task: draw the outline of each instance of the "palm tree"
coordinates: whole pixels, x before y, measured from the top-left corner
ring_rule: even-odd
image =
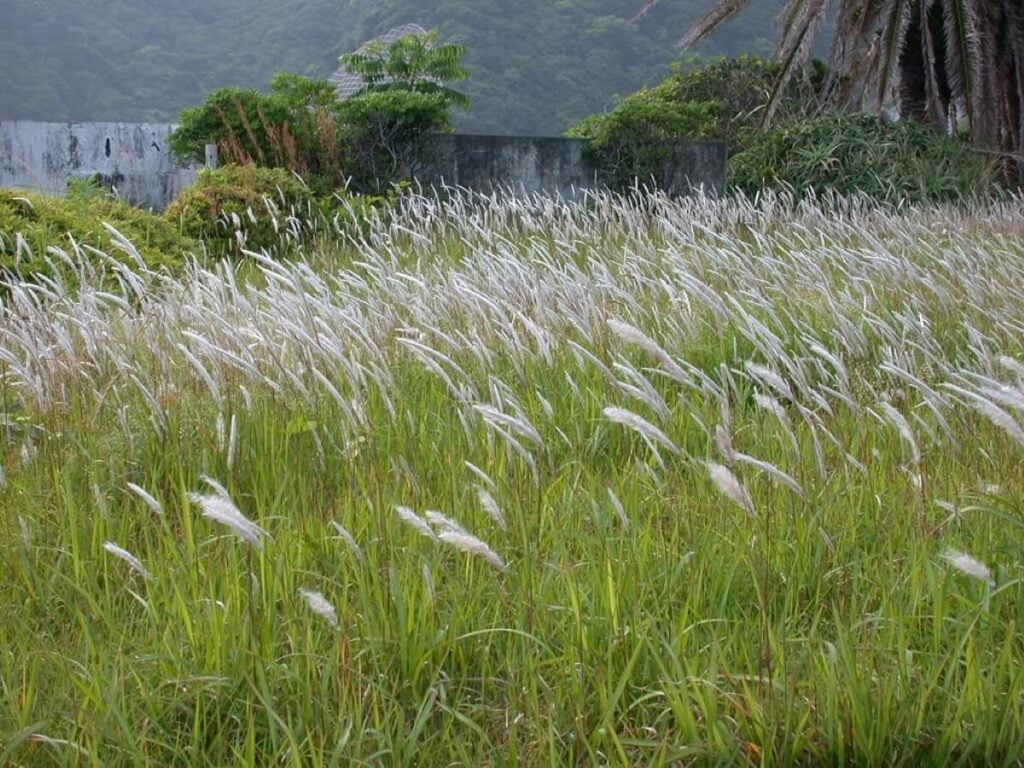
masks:
[[[443,83],[467,79],[468,72],[461,62],[466,52],[465,46],[451,43],[435,44],[438,31],[432,30],[421,34],[405,34],[392,41],[379,40],[370,43],[358,51],[340,57],[341,64],[348,72],[361,76],[363,81],[363,91],[375,91],[395,89],[440,94],[449,103],[465,109],[469,107],[469,98],[464,94],[448,87]]]
[[[1024,181],[1024,3],[1020,0],[787,0],[782,15],[776,54],[782,63],[782,73],[764,118],[769,122],[783,84],[807,66],[818,30],[835,3],[835,33],[830,56],[830,72],[823,89],[823,103],[838,107],[883,110],[896,107],[901,117],[927,122],[949,133],[964,133],[979,150],[992,153],[1008,180]],[[743,8],[749,0],[716,0],[716,5],[692,26],[679,45],[685,49],[704,37]],[[645,9],[658,1],[648,0]]]

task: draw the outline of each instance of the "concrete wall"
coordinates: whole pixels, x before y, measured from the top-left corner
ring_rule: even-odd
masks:
[[[120,195],[133,204],[162,209],[194,179],[194,169],[181,167],[169,156],[166,137],[175,126],[166,124],[100,123],[52,123],[28,121],[1,121],[0,126],[0,186],[62,194],[69,179],[90,177],[98,174],[107,186],[115,188]]]
[[[0,121],[0,186],[62,194],[68,179],[99,176],[129,202],[161,211],[194,179],[195,168],[178,166],[167,152],[167,136],[175,126],[168,124],[78,123],[52,123],[21,121]],[[529,194],[541,192],[577,198],[583,190],[601,186],[600,174],[582,157],[585,141],[577,139],[460,135],[438,135],[431,165],[415,175],[423,186],[459,186],[483,192],[501,188]],[[707,143],[680,148],[669,193],[683,195],[698,187],[715,196],[724,192],[726,151],[723,144]]]
[[[601,175],[582,157],[586,142],[580,139],[491,136],[458,134],[437,136],[431,166],[415,175],[424,186],[460,186],[483,192],[504,188],[526,193],[555,193],[567,198],[576,198],[583,189],[591,189],[602,184]],[[668,190],[672,194],[683,195],[702,187],[708,194],[721,195],[725,188],[726,147],[718,143],[699,143],[680,148],[675,173]]]

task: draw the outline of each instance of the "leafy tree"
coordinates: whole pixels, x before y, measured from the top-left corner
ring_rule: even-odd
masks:
[[[452,105],[468,110],[470,102],[467,96],[446,86],[445,82],[466,80],[469,74],[462,62],[466,50],[465,46],[452,43],[436,44],[437,30],[425,33],[405,35],[390,43],[380,41],[372,42],[360,51],[340,56],[341,65],[351,73],[361,75],[365,84],[363,91],[405,90],[423,94],[436,94]]]
[[[902,116],[932,124],[943,131],[960,130],[978,147],[1001,157],[1004,176],[1024,181],[1024,7],[1016,0],[837,0],[835,35],[829,67],[831,75],[822,86],[825,100],[838,107],[872,107],[880,113],[890,105],[897,105]],[[786,0],[776,51],[783,67],[764,119],[769,120],[783,86],[806,65],[815,35],[832,4],[826,0]],[[685,47],[706,36],[748,4],[748,0],[717,0],[716,5],[691,28],[681,43]]]
[[[688,70],[679,72],[670,79],[675,85],[675,98],[681,101],[710,102],[715,103],[715,123],[707,130],[707,138],[726,143],[731,153],[742,150],[753,133],[757,132],[781,68],[779,61],[746,55],[734,58],[719,57],[709,60],[693,59]],[[789,81],[776,106],[776,116],[780,121],[803,117],[815,113],[818,103],[816,91],[826,75],[824,66],[816,61],[812,66],[809,79],[800,78]]]
[[[342,148],[352,188],[380,193],[398,181],[409,180],[432,158],[433,134],[452,130],[448,101],[439,94],[387,89],[366,92],[344,101],[338,111]]]
[[[337,111],[343,148],[352,182],[356,188],[379,192],[395,182],[409,179],[430,160],[433,144],[432,133],[452,131],[451,111],[453,106],[468,108],[469,100],[465,95],[448,87],[445,82],[467,79],[469,73],[461,63],[467,48],[454,44],[435,45],[437,31],[419,35],[405,35],[390,43],[381,42],[373,43],[360,52],[340,57],[342,64],[349,72],[362,76],[365,83],[363,89],[343,102]]]
[[[707,62],[692,61],[693,70],[676,72],[654,88],[645,88],[623,99],[611,112],[588,117],[569,131],[568,135],[591,139],[586,154],[606,173],[611,186],[621,188],[653,179],[659,187],[671,188],[674,175],[681,162],[679,152],[692,141],[709,140],[724,142],[731,153],[742,151],[755,133],[779,70],[778,62],[752,57],[741,57],[736,59],[717,58]],[[779,108],[788,117],[805,116],[813,110],[816,101],[805,84],[791,83]],[[819,67],[817,78],[824,76]]]

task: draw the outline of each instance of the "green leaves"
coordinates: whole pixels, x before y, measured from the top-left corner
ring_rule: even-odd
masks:
[[[676,100],[672,81],[667,81],[653,89],[642,89],[624,99],[609,113],[589,117],[569,131],[568,135],[591,140],[586,153],[607,176],[607,181],[613,188],[626,189],[636,183],[645,184],[653,181],[658,187],[667,188],[677,165],[677,152],[689,142],[706,137],[713,123],[717,107],[713,102],[691,102]]]
[[[437,30],[420,35],[414,34],[405,35],[390,43],[379,41],[372,42],[359,51],[341,56],[339,61],[350,73],[360,75],[365,83],[364,92],[394,89],[442,95],[448,104],[468,109],[470,101],[467,96],[444,85],[445,82],[460,81],[469,78],[469,72],[461,62],[467,51],[466,46],[450,43],[435,45]]]
[[[992,177],[985,158],[959,142],[913,122],[888,123],[868,115],[835,113],[791,122],[772,131],[754,136],[745,150],[732,158],[729,169],[731,185],[751,195],[765,188],[789,188],[800,194],[830,190],[844,194],[861,193],[885,200],[942,201],[966,199],[991,189]]]
[[[973,144],[994,152],[1006,181],[1024,181],[1024,162],[1020,155],[1024,143],[1024,19],[1018,0],[943,0],[937,3],[920,0],[839,0],[835,24],[836,39],[830,64],[832,74],[823,93],[835,108],[869,109],[881,115],[897,101],[902,117],[930,121],[940,131],[965,130]],[[804,57],[829,6],[820,0],[788,0],[784,9],[777,55],[784,64],[778,78],[777,90],[797,75],[799,61]],[[692,27],[682,42],[687,46],[702,38],[746,4],[746,0],[720,0],[705,17]],[[766,119],[777,101],[773,95]]]

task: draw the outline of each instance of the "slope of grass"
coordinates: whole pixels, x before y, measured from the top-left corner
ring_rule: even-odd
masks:
[[[122,295],[91,289],[88,274],[75,294],[15,283],[0,317],[1,468],[0,764],[26,765],[830,765],[1015,764],[1024,745],[1021,426],[1024,217],[1011,204],[896,210],[853,199],[798,203],[768,195],[757,203],[595,197],[578,206],[549,201],[408,199],[396,217],[359,239],[291,263],[264,261],[247,281],[227,262],[175,278],[139,268]]]

